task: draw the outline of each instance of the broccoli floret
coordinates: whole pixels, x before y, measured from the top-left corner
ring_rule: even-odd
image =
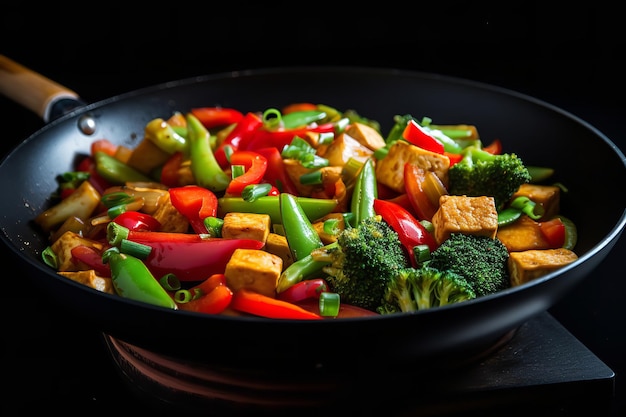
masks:
[[[451,271],[446,270],[442,271],[426,266],[418,268],[409,267],[401,269],[395,277],[389,281],[385,291],[383,302],[376,311],[382,314],[390,314],[400,312],[406,313],[456,303],[475,298],[476,295],[471,286],[463,277]]]
[[[374,311],[381,303],[388,281],[397,274],[400,269],[408,266],[408,259],[405,254],[397,233],[379,216],[374,216],[363,220],[357,226],[342,230],[333,243],[312,251],[311,256],[313,260],[331,262],[322,269],[327,275],[326,279],[331,291],[336,292],[340,295],[342,302]]]
[[[509,255],[507,249],[499,239],[486,236],[473,235],[460,233],[452,233],[449,238],[443,241],[431,254],[431,258],[424,265],[443,271],[451,271],[463,277],[472,287],[477,296],[487,295],[509,287],[510,283],[507,263]]]
[[[451,195],[484,196],[490,196],[494,197],[496,209],[501,209],[510,199],[522,184],[530,182],[531,175],[521,159],[515,153],[492,154],[476,146],[469,146],[462,151],[463,157],[460,161],[450,167],[448,173],[448,191]]]

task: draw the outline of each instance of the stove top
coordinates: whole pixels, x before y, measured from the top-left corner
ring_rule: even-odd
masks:
[[[406,395],[391,402],[378,397],[374,404],[368,403],[367,409],[386,416],[410,416],[499,415],[520,416],[541,410],[542,415],[559,416],[579,415],[582,409],[587,409],[595,415],[608,415],[614,388],[615,373],[546,312],[541,314],[519,327],[512,336],[495,351],[428,389],[427,381],[419,381],[425,376],[415,372],[415,388],[406,388]],[[2,405],[4,415],[18,415],[20,410],[26,411],[34,404],[42,405],[51,410],[70,410],[82,415],[109,415],[113,413],[149,412],[151,416],[166,415],[185,409],[196,412],[190,404],[171,404],[172,398],[158,398],[160,390],[142,391],[133,386],[131,377],[115,360],[103,334],[89,330],[89,325],[74,317],[57,317],[66,313],[50,312],[44,302],[36,306],[40,316],[31,323],[23,323],[5,334],[13,334],[4,344],[4,358],[12,358],[5,366],[4,377],[10,388]],[[329,415],[330,410],[308,407],[295,414],[289,409],[290,415]],[[385,380],[385,384],[408,384],[412,382]],[[218,410],[232,415],[227,406]],[[271,415],[280,415],[280,410],[272,409]]]

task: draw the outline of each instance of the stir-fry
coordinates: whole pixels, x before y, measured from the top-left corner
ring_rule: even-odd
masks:
[[[427,117],[418,118],[410,114],[395,116],[390,131],[383,132],[379,123],[352,110],[341,111],[327,105],[302,102],[256,112],[218,107],[196,108],[152,120],[145,127],[145,135],[135,148],[118,145],[106,138],[95,140],[73,171],[59,175],[59,187],[50,207],[35,217],[35,222],[49,237],[50,245],[42,252],[42,259],[62,276],[104,292],[171,309],[205,313],[309,320],[410,313],[462,302],[518,286],[563,267],[575,260],[576,226],[560,213],[560,194],[568,190],[562,184],[550,182],[553,169],[526,165],[518,155],[504,150],[505,143],[496,138],[484,144],[476,126],[470,124],[438,125]]]

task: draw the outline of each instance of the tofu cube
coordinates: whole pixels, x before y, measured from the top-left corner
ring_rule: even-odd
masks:
[[[71,250],[75,247],[83,245],[88,247],[92,247],[98,251],[102,251],[104,247],[101,243],[83,237],[76,233],[69,231],[67,231],[51,245],[51,249],[56,255],[58,260],[57,271],[65,272],[66,271],[77,271],[81,268],[72,260]]]
[[[268,214],[250,213],[243,213],[231,212],[226,214],[223,218],[224,222],[222,226],[222,238],[248,239],[252,239],[266,242],[268,236],[271,230],[271,218]]]
[[[242,288],[246,288],[267,296],[276,297],[276,287],[283,268],[283,261],[281,257],[263,250],[245,249],[239,249],[235,250],[225,269],[226,283],[234,292]]]
[[[386,144],[385,140],[379,132],[375,129],[365,124],[361,123],[355,122],[345,131],[350,136],[355,139],[360,143],[370,149],[374,151],[387,145]]]
[[[515,252],[536,249],[534,250],[548,249],[552,247],[546,239],[541,231],[539,222],[532,219],[527,216],[523,215],[518,220],[511,224],[499,228],[496,235],[499,240],[504,244],[509,252]]]
[[[449,237],[451,233],[460,233],[487,236],[495,239],[498,228],[498,215],[493,197],[484,196],[474,197],[446,195],[442,195],[439,202],[440,204],[439,208],[432,218],[432,222],[434,229],[434,236],[439,244]]]
[[[294,262],[294,259],[288,244],[286,237],[283,235],[271,232],[268,236],[264,249],[266,251],[275,255],[279,256],[283,261],[283,268],[285,268]]]
[[[90,287],[100,291],[112,294],[116,293],[115,292],[112,283],[112,279],[108,277],[104,277],[98,276],[94,270],[85,270],[83,271],[66,271],[58,272],[58,274],[66,277],[74,281]]]
[[[510,277],[511,285],[516,286],[521,285],[565,266],[575,261],[578,257],[573,251],[563,248],[556,249],[534,250],[529,250],[517,252],[511,252],[508,261],[508,265]]]
[[[391,146],[387,155],[376,162],[376,176],[379,182],[399,193],[405,193],[404,174],[404,167],[406,163],[414,164],[427,171],[433,171],[441,180],[444,185],[448,186],[448,169],[450,165],[450,159],[446,156],[432,152],[411,144],[403,140],[399,140],[395,144]]]
[[[558,186],[533,184],[522,184],[517,191],[513,194],[512,199],[521,196],[525,196],[532,200],[543,208],[544,212],[539,221],[551,218],[559,213],[560,209],[560,189]]]

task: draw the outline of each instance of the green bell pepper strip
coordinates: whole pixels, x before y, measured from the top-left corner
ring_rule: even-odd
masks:
[[[215,157],[210,144],[210,135],[208,131],[196,117],[189,112],[186,116],[188,131],[189,151],[191,163],[191,169],[197,184],[214,192],[222,192],[228,187],[231,177],[225,173]]]
[[[281,224],[283,225],[285,236],[289,245],[290,250],[294,260],[298,260],[310,254],[312,250],[323,246],[322,240],[317,232],[313,227],[310,221],[295,196],[287,193],[280,193],[279,197],[281,216]]]
[[[253,201],[247,201],[241,197],[224,197],[218,198],[218,217],[222,217],[229,212],[252,213],[262,213],[270,215],[272,223],[280,224],[282,220],[281,217],[279,196],[269,196],[258,197]],[[322,199],[306,197],[297,197],[297,200],[311,222],[328,214],[334,210],[338,203],[336,199]]]
[[[354,226],[358,225],[364,219],[372,217],[376,215],[374,208],[374,201],[378,195],[376,178],[372,159],[367,159],[364,163],[362,168],[357,176],[353,192],[351,203],[351,211],[354,215]]]
[[[154,180],[139,171],[119,160],[109,155],[102,151],[98,151],[93,155],[96,166],[97,173],[103,178],[110,183],[119,185],[128,182],[153,182]]]
[[[145,128],[145,137],[162,150],[170,154],[172,154],[178,151],[185,153],[187,149],[187,139],[179,134],[175,129],[164,120],[160,118],[149,121]]]
[[[117,247],[113,247],[104,252],[103,257],[103,262],[108,263],[111,268],[111,276],[113,285],[116,293],[122,297],[163,307],[173,309],[177,309],[177,305],[167,292],[140,259],[126,254],[121,253]]]

